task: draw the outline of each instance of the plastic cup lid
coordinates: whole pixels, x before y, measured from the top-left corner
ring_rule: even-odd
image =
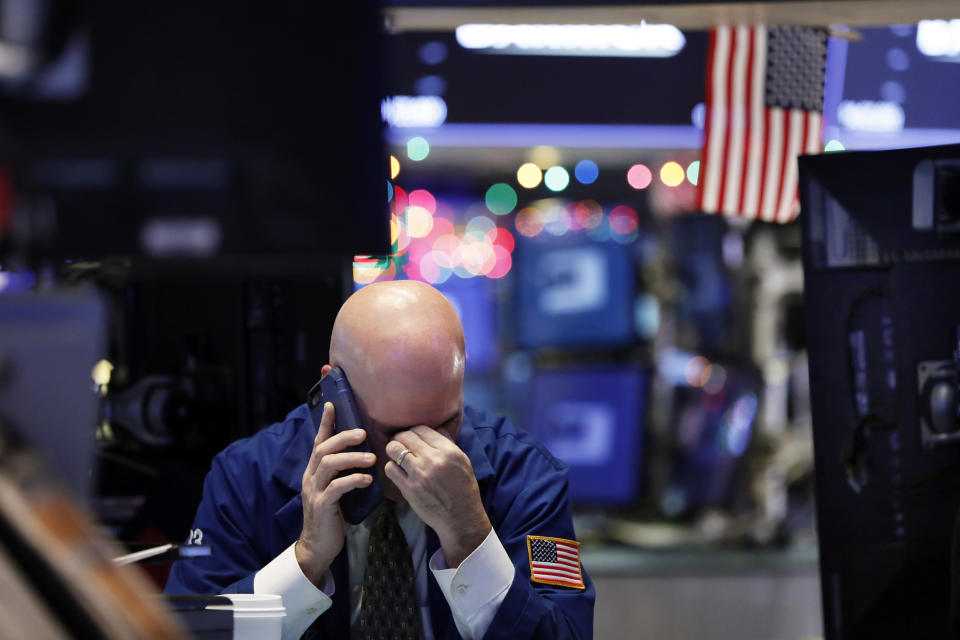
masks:
[[[284,609],[272,609],[270,610],[234,610],[233,613],[235,619],[270,619],[279,620],[284,618],[286,614]]]
[[[278,610],[283,611],[282,597],[280,595],[266,594],[221,594],[225,597],[229,598],[233,603],[229,605],[209,605],[206,609],[242,611],[250,611],[269,610],[271,613]]]

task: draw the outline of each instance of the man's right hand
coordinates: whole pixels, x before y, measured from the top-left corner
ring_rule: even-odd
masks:
[[[338,478],[340,472],[346,469],[372,467],[377,459],[373,453],[345,452],[346,448],[360,444],[367,437],[364,429],[355,429],[332,435],[335,416],[334,404],[328,402],[324,406],[321,422],[315,439],[312,453],[302,478],[303,528],[295,547],[295,556],[305,576],[318,587],[322,587],[324,574],[343,547],[347,526],[342,516],[339,505],[340,498],[350,490],[369,486],[373,479],[372,474],[356,473]]]

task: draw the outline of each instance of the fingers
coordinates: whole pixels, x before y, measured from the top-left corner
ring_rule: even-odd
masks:
[[[366,487],[370,485],[373,479],[371,474],[355,473],[340,478],[336,478],[331,481],[324,492],[324,496],[327,502],[330,503],[337,501],[346,493],[354,489]]]
[[[376,462],[376,455],[366,452],[343,452],[341,453],[333,453],[323,456],[319,463],[314,477],[318,487],[322,490],[331,483],[335,476],[342,471],[349,469],[370,467]]]
[[[389,460],[384,467],[384,475],[393,482],[404,496],[406,494],[407,485],[410,479],[405,471],[393,460]],[[407,464],[407,459],[405,459],[404,464]]]
[[[422,425],[411,428],[411,431],[420,437],[427,444],[435,448],[443,448],[448,446],[452,441],[448,433],[439,431],[439,430]]]
[[[419,453],[424,455],[431,447],[418,433],[413,430],[417,428],[409,429],[396,433],[392,441],[397,443],[410,450],[415,454]],[[390,457],[395,459],[395,455]],[[425,426],[424,429],[430,429]]]
[[[396,440],[392,440],[386,444],[385,449],[387,455],[390,461],[396,462],[401,453],[405,450],[409,450],[410,452],[404,459],[403,464],[407,465],[410,459],[416,455],[413,450],[405,446]]]
[[[405,456],[402,465],[396,465],[404,472],[408,472],[425,458],[436,453],[438,449],[443,449],[450,446],[451,442],[448,438],[429,427],[421,425],[398,433],[394,437],[385,447],[388,458],[395,463],[404,450],[410,450],[409,454]]]
[[[306,469],[306,473],[311,475],[316,473],[318,467],[324,456],[334,453],[338,453],[349,447],[358,445],[363,442],[366,437],[366,432],[362,429],[352,429],[335,434],[320,442],[315,441],[315,445]]]
[[[318,444],[328,439],[331,435],[333,431],[333,427],[335,420],[335,408],[334,404],[330,402],[326,402],[323,407],[322,417],[319,425],[314,444]]]

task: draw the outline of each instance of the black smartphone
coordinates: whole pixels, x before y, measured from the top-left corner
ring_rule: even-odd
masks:
[[[333,403],[335,410],[334,434],[347,430],[363,427],[355,400],[345,374],[340,367],[334,367],[308,391],[307,403],[311,413],[315,429],[319,429],[324,403],[329,402]],[[355,473],[367,473],[373,476],[373,482],[367,487],[353,489],[342,496],[340,500],[341,513],[346,521],[351,524],[359,524],[380,504],[384,496],[374,468],[354,468],[341,471],[338,478]],[[357,452],[370,452],[368,441],[365,440],[357,446],[349,447],[346,451]]]

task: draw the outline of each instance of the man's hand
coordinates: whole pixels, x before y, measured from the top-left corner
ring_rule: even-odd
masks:
[[[338,473],[346,469],[372,466],[377,458],[372,453],[344,452],[346,448],[360,443],[366,438],[366,432],[360,428],[332,435],[335,416],[334,404],[326,402],[310,459],[302,477],[303,528],[295,547],[295,556],[306,577],[317,586],[321,586],[324,574],[343,547],[347,526],[340,511],[339,500],[344,494],[353,489],[369,486],[372,481],[372,474],[354,473],[341,478],[336,477]]]
[[[450,438],[434,429],[422,425],[399,433],[386,446],[386,452],[390,460],[385,464],[384,473],[394,483],[420,518],[437,533],[448,567],[455,568],[475,549],[482,543],[492,528],[482,505],[479,489],[469,458]],[[402,467],[396,464],[397,458],[405,448],[411,452],[404,457]]]

